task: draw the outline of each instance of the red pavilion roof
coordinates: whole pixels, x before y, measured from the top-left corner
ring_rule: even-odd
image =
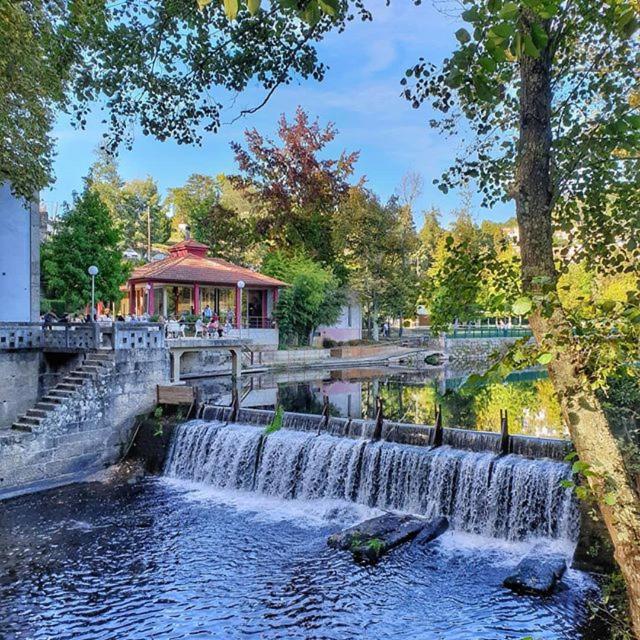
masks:
[[[167,282],[182,284],[191,284],[195,283],[214,286],[231,286],[235,287],[238,281],[242,280],[250,287],[277,287],[288,286],[284,282],[218,258],[212,258],[206,257],[207,245],[188,239],[173,246],[169,251],[170,255],[165,259],[148,263],[135,269],[129,279],[130,282],[148,281]]]

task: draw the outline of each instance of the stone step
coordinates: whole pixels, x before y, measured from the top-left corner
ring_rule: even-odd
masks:
[[[55,389],[50,390],[48,396],[49,397],[57,397],[61,399],[65,399],[72,396],[73,392],[69,390],[59,389]]]
[[[77,388],[82,386],[82,382],[73,382],[73,380],[68,381],[64,380],[58,383],[53,389],[66,389],[70,391],[75,391]]]
[[[30,424],[38,426],[44,419],[43,417],[33,416],[26,414],[18,417],[18,422]]]
[[[15,422],[11,425],[11,429],[18,431],[27,432],[32,432],[33,430],[33,425],[26,423],[25,423],[20,420]]]
[[[36,408],[32,408],[34,409],[30,409],[26,412],[26,416],[28,416],[42,418],[46,417],[49,413],[48,411],[42,409]]]
[[[34,409],[42,410],[46,412],[55,410],[59,406],[58,403],[45,401],[44,400],[39,402],[35,405]]]
[[[102,367],[91,365],[82,365],[79,370],[81,372],[91,373],[95,374],[99,374],[103,369]]]
[[[75,380],[80,381],[88,380],[93,378],[93,374],[86,372],[81,371],[77,370],[65,377],[65,379],[71,379]]]
[[[54,406],[58,406],[62,403],[66,396],[64,397],[53,395],[53,396],[48,394],[41,399],[46,403],[52,403],[56,405]]]
[[[56,385],[55,390],[65,390],[74,391],[78,389],[78,387],[80,387],[82,383],[65,382],[61,382]]]
[[[101,353],[93,353],[89,355],[88,355],[86,359],[97,360],[105,362],[113,362],[113,357],[111,354]]]

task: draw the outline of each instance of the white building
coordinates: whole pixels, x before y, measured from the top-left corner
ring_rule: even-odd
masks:
[[[2,224],[0,231],[0,322],[38,322],[40,315],[40,262],[39,258],[40,244],[40,214],[37,196],[29,203],[14,195],[8,182],[0,186],[0,217]]]

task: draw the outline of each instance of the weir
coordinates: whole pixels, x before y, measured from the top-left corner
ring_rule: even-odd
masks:
[[[218,418],[210,421],[192,421],[176,427],[165,466],[165,476],[210,484],[217,488],[250,491],[285,499],[339,499],[387,510],[394,510],[431,517],[447,515],[453,529],[508,540],[551,538],[575,543],[578,530],[578,508],[570,490],[561,487],[561,481],[572,477],[569,464],[546,459],[531,460],[519,455],[502,455],[458,449],[446,445],[436,448],[354,437],[343,433],[332,435],[331,430],[339,431],[342,421],[332,417],[325,432],[317,436],[312,416],[285,415],[285,428],[266,436],[262,424],[271,412],[239,410],[239,423],[223,423],[225,409],[217,408]],[[349,429],[369,428],[366,422],[351,420]]]
[[[319,432],[342,437],[374,439],[376,422],[372,420],[330,417],[326,421],[324,416],[289,412],[285,412],[283,423],[285,429],[318,433]],[[503,436],[497,432],[486,432],[457,428],[443,427],[442,432],[442,445],[447,445],[453,448],[479,452],[501,453]],[[509,438],[509,452],[531,458],[549,458],[561,461],[573,449],[570,441],[548,438],[541,438],[511,434]],[[384,421],[380,438],[385,441],[420,446],[428,446],[433,444],[434,426]],[[276,413],[270,410],[248,409],[238,409],[236,420],[232,420],[232,412],[230,408],[216,405],[203,405],[201,416],[204,420],[227,422],[231,421],[255,425],[269,425]]]

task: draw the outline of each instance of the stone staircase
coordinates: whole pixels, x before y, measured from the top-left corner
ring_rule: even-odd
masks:
[[[103,352],[95,351],[87,354],[81,366],[70,372],[54,387],[32,408],[22,415],[12,424],[11,429],[22,432],[37,432],[40,426],[52,412],[56,411],[65,405],[68,401],[76,396],[85,385],[93,383],[97,378],[108,374],[114,368],[114,357],[112,352]]]

